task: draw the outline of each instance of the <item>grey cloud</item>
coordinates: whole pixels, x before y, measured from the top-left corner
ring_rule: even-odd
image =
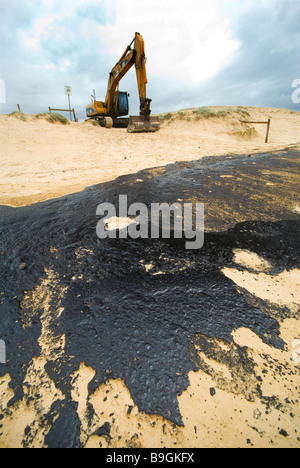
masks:
[[[40,2],[36,0],[1,0],[0,4],[0,8],[1,18],[4,18],[1,22],[1,30],[0,34],[7,33],[8,31],[12,34],[16,32],[16,29],[25,26],[29,26],[34,19],[38,16],[41,10],[40,6]]]
[[[167,79],[151,74],[151,57],[148,63],[148,96],[153,99],[152,108],[153,112],[159,112],[203,105],[242,105],[274,107],[284,107],[300,111],[299,104],[293,104],[291,98],[293,90],[291,86],[293,80],[300,77],[300,32],[299,28],[300,4],[298,0],[278,0],[255,2],[248,0],[244,2],[233,2],[234,9],[231,13],[233,19],[231,25],[234,37],[240,41],[240,47],[232,62],[211,79],[199,86],[189,86],[173,78]],[[98,99],[104,99],[109,71],[114,62],[102,45],[100,38],[82,37],[79,33],[82,22],[86,20],[92,24],[102,24],[112,19],[105,17],[105,10],[91,4],[82,5],[71,17],[56,22],[60,35],[41,40],[42,51],[25,50],[21,42],[21,32],[30,30],[36,18],[42,14],[40,3],[34,1],[0,0],[1,17],[4,25],[0,31],[1,60],[0,77],[6,81],[7,87],[8,104],[5,108],[5,113],[18,102],[34,106],[39,110],[38,106],[59,105],[65,101],[63,89],[65,84],[71,84],[73,88],[72,102],[82,120],[85,115],[85,106],[88,102],[92,89],[96,89]],[[134,71],[130,72],[121,83],[121,88],[131,93],[130,101],[131,113],[138,112],[138,96]],[[61,60],[68,58],[72,64],[65,70],[60,69]],[[42,68],[46,63],[55,63],[55,70]]]
[[[91,3],[85,2],[87,3],[83,6],[79,7],[77,11],[77,17],[80,19],[88,19],[99,24],[106,24],[109,22],[113,21],[113,16],[109,18],[107,17],[103,8],[102,6],[98,4],[96,5]]]
[[[248,8],[243,7],[241,12],[237,13],[232,26],[235,37],[240,41],[240,47],[233,61],[210,80],[199,86],[187,89],[183,85],[181,89],[178,83],[175,92],[169,91],[164,94],[155,78],[155,93],[163,105],[158,107],[165,109],[178,108],[177,104],[183,103],[185,107],[194,107],[203,105],[241,105],[275,107],[280,107],[300,110],[299,105],[293,103],[291,99],[292,91],[291,85],[293,80],[300,77],[300,31],[299,27],[300,9],[300,2],[291,0],[279,0],[270,2],[248,2]]]
[[[108,75],[106,53],[101,43],[100,39],[80,37],[79,32],[83,17],[91,16],[91,22],[101,22],[104,17],[104,11],[97,7],[100,18],[95,15],[96,11],[87,10],[87,6],[78,10],[68,18],[56,19],[54,25],[50,25],[47,36],[41,37],[40,50],[31,50],[25,47],[22,41],[23,32],[32,33],[32,26],[37,18],[46,15],[46,11],[40,8],[41,2],[9,0],[0,0],[0,8],[1,16],[4,20],[5,28],[1,28],[0,37],[1,54],[0,71],[0,78],[6,82],[6,105],[1,105],[0,112],[10,112],[16,108],[17,103],[21,104],[24,111],[34,113],[47,110],[48,106],[63,106],[65,101],[64,90],[64,84],[71,84],[73,88],[73,99],[82,120],[85,116],[85,106],[89,101],[91,91],[99,85],[105,90]],[[62,65],[65,59],[70,60],[70,66],[64,69]],[[48,64],[55,64],[55,69],[44,67]]]

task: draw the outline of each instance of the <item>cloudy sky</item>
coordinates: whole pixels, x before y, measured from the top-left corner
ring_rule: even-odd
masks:
[[[0,113],[6,113],[15,109],[18,102],[25,113],[35,113],[45,111],[49,107],[67,107],[67,99],[64,93],[64,85],[71,85],[73,94],[71,102],[81,119],[85,117],[85,107],[94,88],[98,100],[103,100],[106,93],[108,74],[134,36],[136,30],[144,37],[147,57],[148,95],[152,100],[153,113],[207,105],[244,105],[288,108],[300,111],[300,103],[292,102],[292,83],[300,78],[300,0],[67,0],[0,0],[0,14],[1,19],[0,44]],[[120,89],[130,92],[131,114],[138,114],[138,97],[134,70],[132,69],[121,82]]]

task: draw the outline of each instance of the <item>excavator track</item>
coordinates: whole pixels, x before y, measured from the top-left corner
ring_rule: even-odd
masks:
[[[99,117],[87,119],[88,120],[93,120],[97,122],[101,127],[108,128],[112,128],[113,126],[113,119],[110,117],[107,116],[103,117]]]

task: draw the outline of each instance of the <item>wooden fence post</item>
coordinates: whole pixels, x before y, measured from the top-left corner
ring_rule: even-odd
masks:
[[[271,118],[270,119],[269,117],[267,122],[263,121],[253,121],[239,120],[244,123],[259,124],[267,124],[267,130],[266,134],[265,143],[268,143],[269,134],[270,130]]]
[[[268,143],[268,140],[270,128],[271,119],[269,117],[267,125],[267,129],[265,143]]]

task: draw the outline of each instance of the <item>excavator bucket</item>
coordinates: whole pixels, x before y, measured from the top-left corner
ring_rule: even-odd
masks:
[[[127,131],[129,133],[155,132],[159,130],[160,129],[160,125],[158,117],[150,116],[130,116]]]

